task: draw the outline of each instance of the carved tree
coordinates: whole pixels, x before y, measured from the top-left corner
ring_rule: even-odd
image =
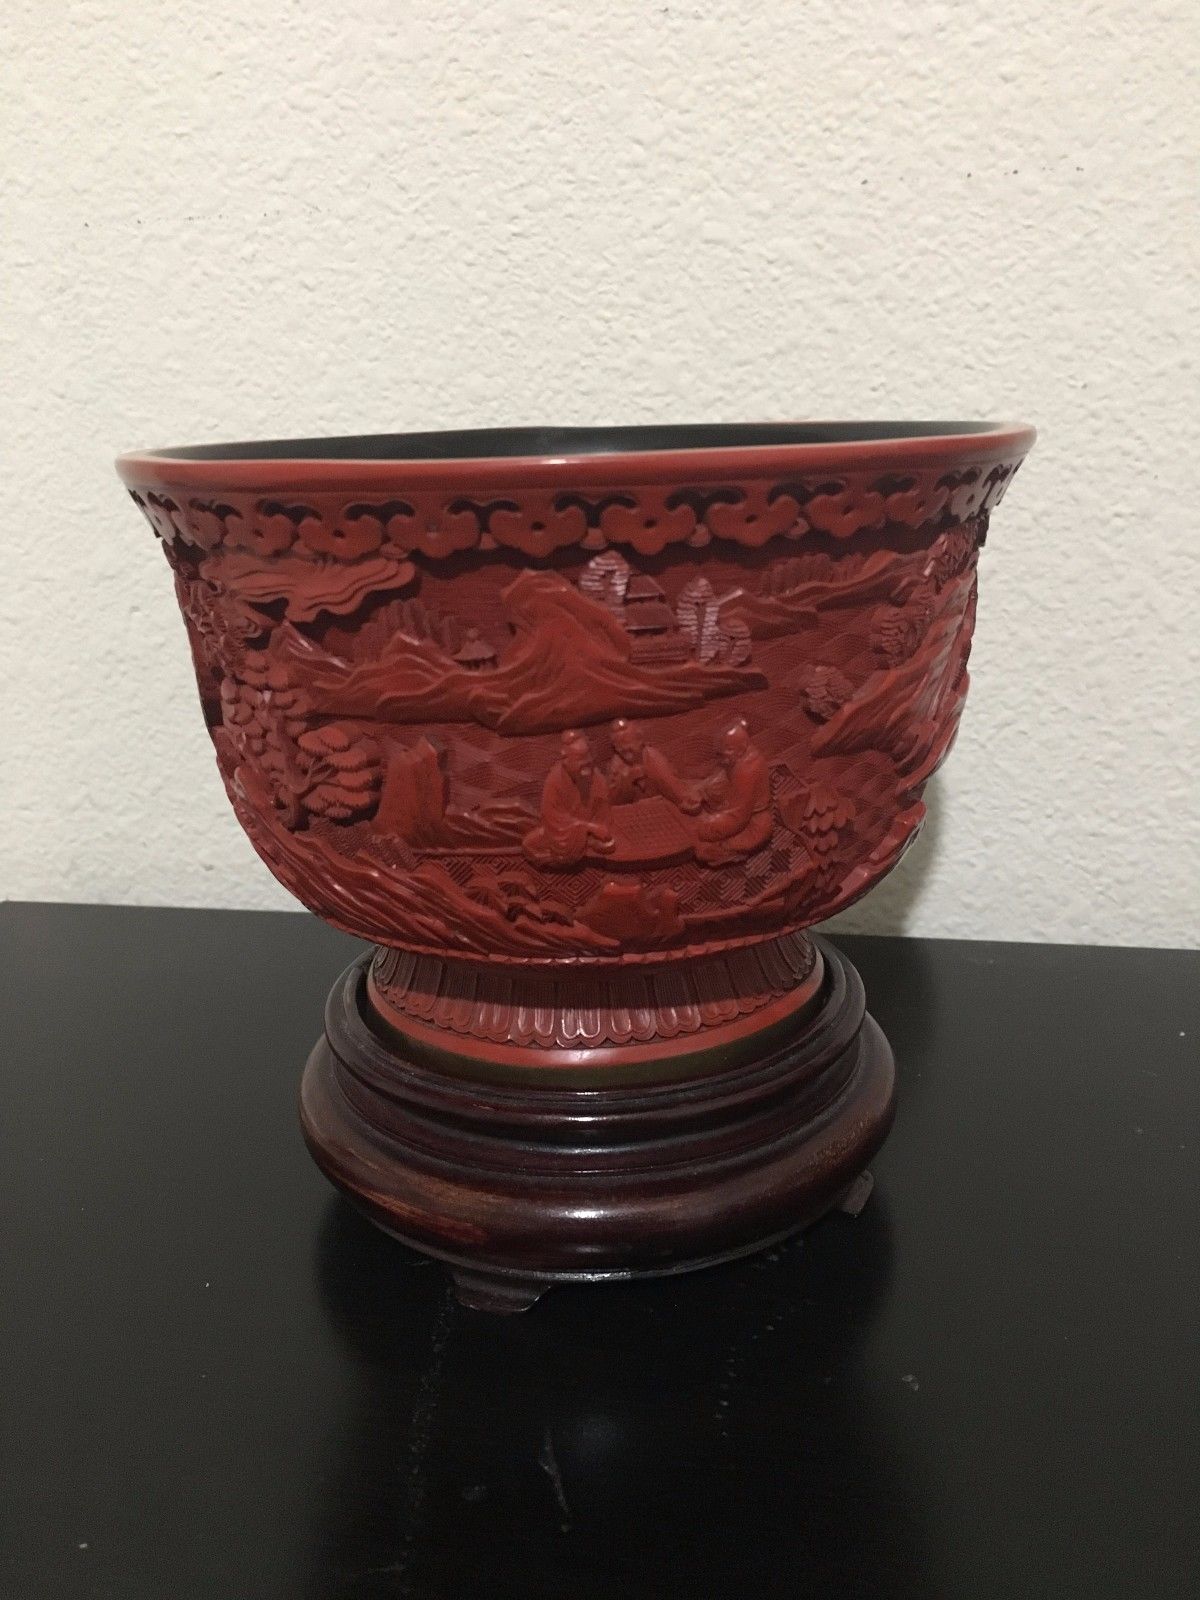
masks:
[[[347,822],[370,813],[378,802],[381,779],[380,751],[375,741],[363,735],[352,735],[344,726],[329,724],[301,734],[296,744],[306,765],[305,786],[299,801],[307,813],[338,822]]]
[[[791,794],[781,804],[782,819],[801,837],[813,861],[815,870],[813,889],[823,896],[836,888],[844,870],[842,859],[842,836],[856,815],[853,802],[829,786],[821,783],[810,783],[805,791]]]
[[[721,644],[719,611],[720,606],[710,582],[699,574],[689,581],[680,593],[677,605],[677,617],[680,629],[687,638],[697,659],[706,664],[716,658]]]
[[[802,680],[800,697],[805,709],[814,720],[821,722],[828,721],[853,694],[853,687],[849,679],[837,668],[819,663],[809,668]]]
[[[871,620],[871,643],[874,653],[884,666],[895,667],[910,658],[920,645],[933,616],[933,599],[928,585],[920,585],[903,604],[886,604],[876,609]]]
[[[380,780],[380,754],[374,740],[335,724],[311,728],[312,706],[303,690],[291,683],[286,665],[262,652],[248,652],[238,677],[224,677],[220,689],[223,728],[233,748],[238,766],[250,766],[272,797],[288,829],[300,828],[309,815],[343,823],[369,813],[377,802]]]

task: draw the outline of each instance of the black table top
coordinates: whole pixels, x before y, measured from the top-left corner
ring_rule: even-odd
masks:
[[[375,1232],[329,1190],[303,1150],[294,1115],[299,1071],[319,1028],[324,992],[357,947],[308,917],[11,905],[0,914],[6,1006],[0,1175],[4,1244],[0,1300],[0,1594],[7,1600],[329,1597],[796,1597],[1185,1596],[1199,1585],[1197,1380],[1200,959],[1178,952],[845,938],[900,1063],[900,1113],[862,1216],[826,1220],[801,1243],[681,1280],[554,1292],[526,1317],[495,1319],[456,1307],[445,1275]]]

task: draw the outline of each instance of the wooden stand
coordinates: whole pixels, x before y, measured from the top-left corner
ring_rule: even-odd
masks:
[[[671,1046],[560,1052],[481,1045],[473,1049],[415,1022],[408,1031],[370,973],[370,955],[351,966],[330,995],[324,1036],[309,1058],[301,1090],[301,1127],[317,1164],[377,1225],[415,1249],[447,1262],[464,1305],[497,1312],[523,1311],[553,1284],[659,1275],[692,1270],[763,1248],[839,1206],[856,1213],[870,1192],[865,1167],[886,1136],[894,1110],[894,1067],[887,1041],[866,1011],[861,980],[845,957],[817,939],[811,973],[784,1002]]]

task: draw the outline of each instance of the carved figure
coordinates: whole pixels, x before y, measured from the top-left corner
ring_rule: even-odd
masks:
[[[568,866],[581,862],[587,854],[610,854],[616,846],[609,825],[609,798],[606,780],[596,769],[586,736],[571,728],[562,734],[559,760],[552,767],[543,786],[541,801],[541,823],[524,836],[521,846],[530,859],[541,865]]]
[[[705,813],[697,823],[696,857],[710,866],[740,860],[765,845],[772,834],[770,773],[767,761],[751,741],[745,721],[739,718],[727,725],[716,740],[717,768],[702,786],[702,801]]]
[[[676,775],[666,756],[647,741],[636,723],[620,717],[611,724],[610,734],[613,751],[607,770],[609,798],[613,805],[628,804],[659,794],[688,815],[700,811],[700,799],[696,785],[686,783]]]

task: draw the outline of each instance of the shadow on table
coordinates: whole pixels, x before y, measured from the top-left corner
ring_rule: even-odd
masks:
[[[929,1595],[902,1453],[889,1425],[891,1406],[863,1351],[890,1284],[891,1244],[886,1213],[877,1194],[857,1221],[834,1216],[799,1240],[743,1262],[677,1279],[557,1290],[522,1318],[496,1318],[458,1308],[445,1273],[382,1236],[341,1200],[331,1200],[315,1255],[319,1298],[350,1359],[352,1393],[312,1503],[312,1594],[521,1597],[600,1597],[846,1594]]]

